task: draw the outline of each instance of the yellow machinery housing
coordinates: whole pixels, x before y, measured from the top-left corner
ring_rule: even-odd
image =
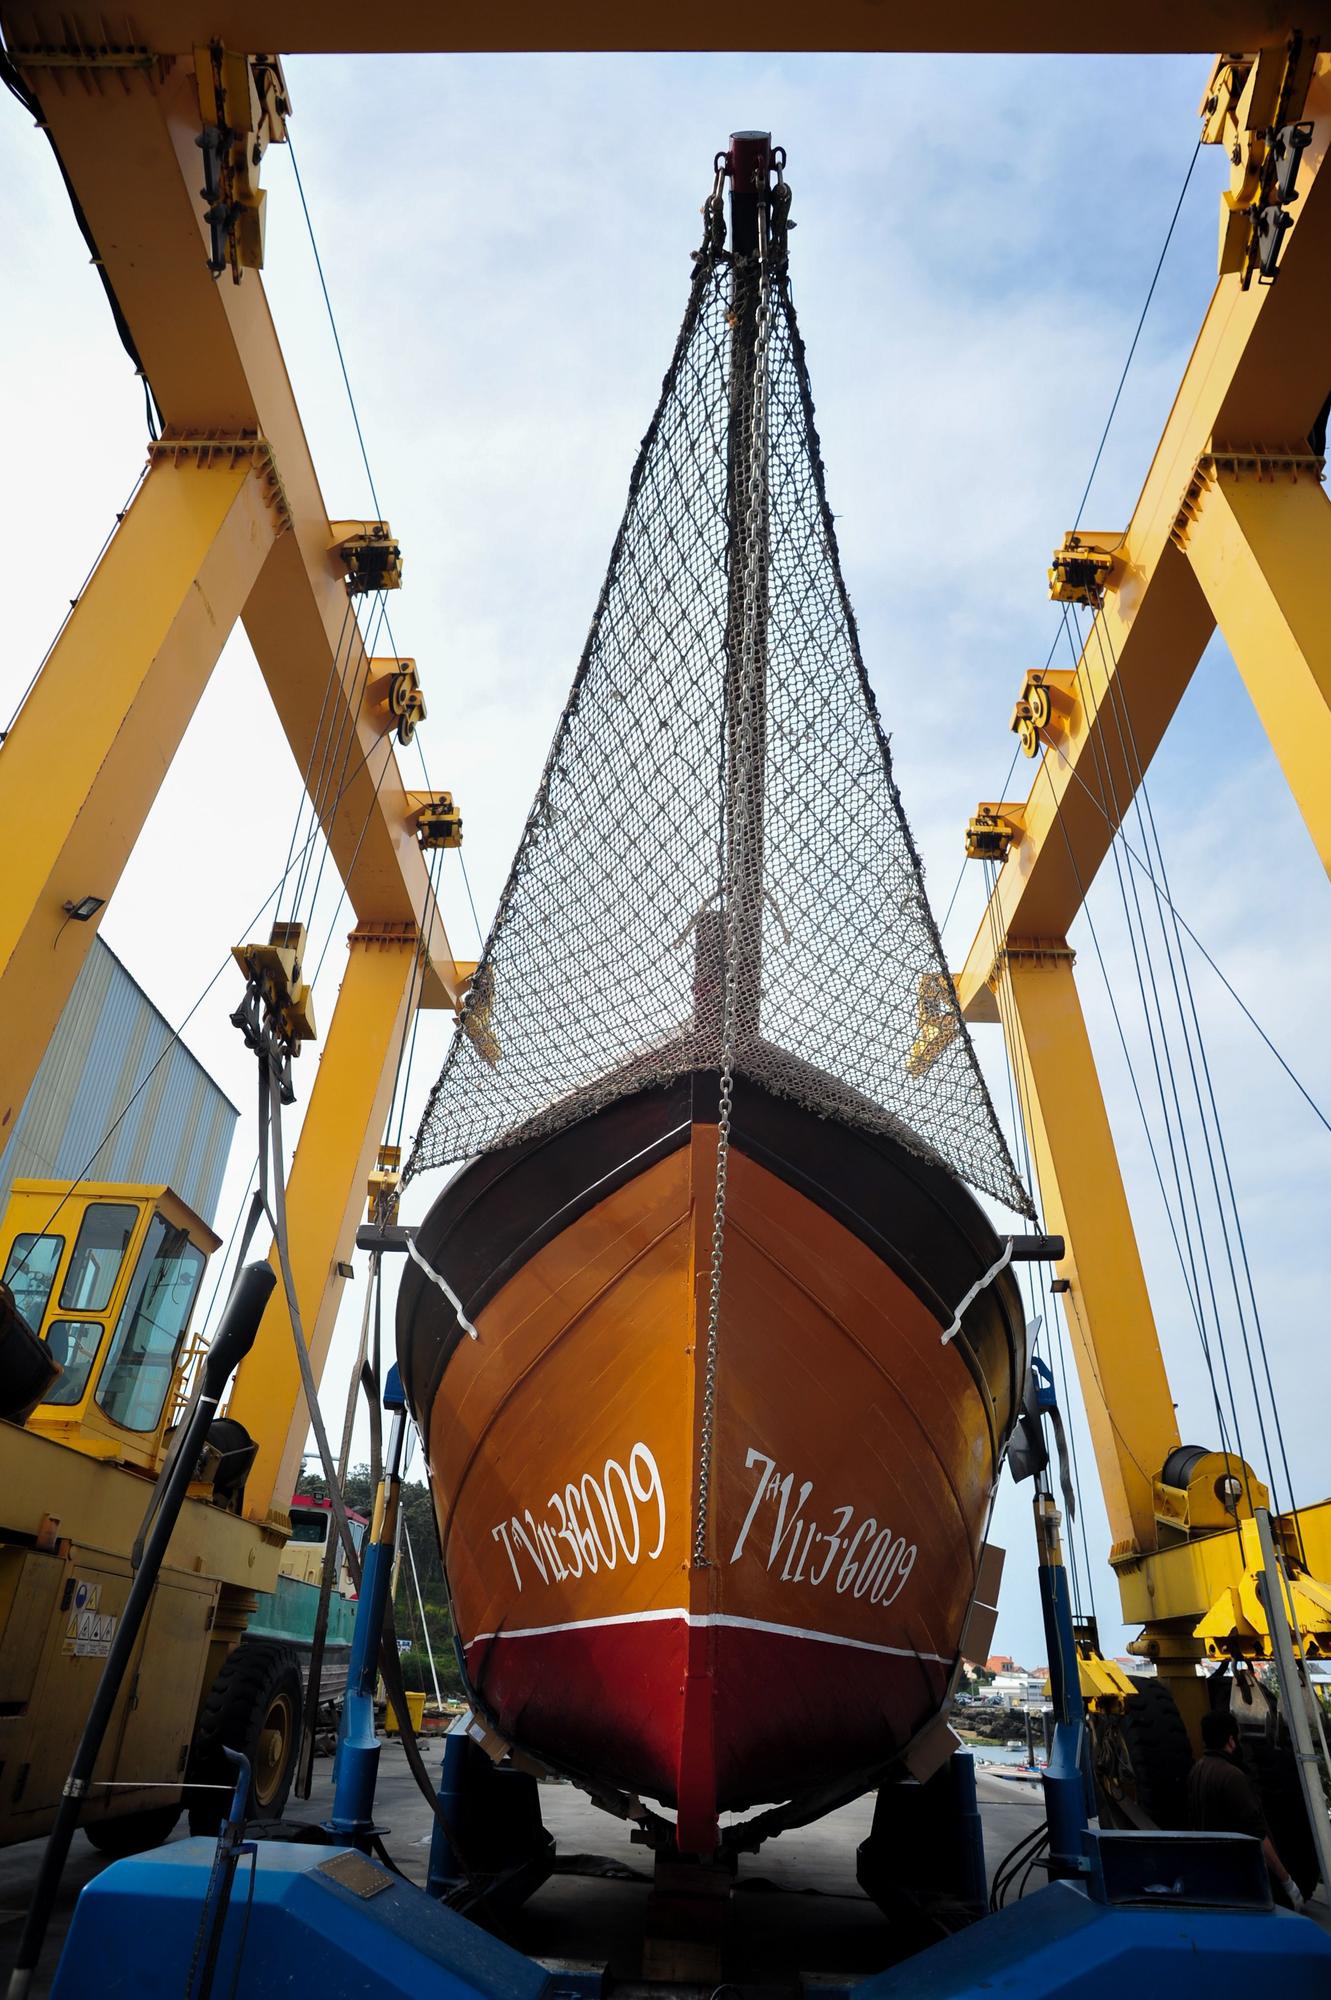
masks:
[[[26,1423],[0,1427],[0,1843],[26,1839],[47,1831],[131,1580],[131,1553],[198,1355],[188,1333],[208,1258],[219,1247],[215,1234],[167,1187],[18,1181],[0,1232],[0,1271],[28,1325],[42,1337],[61,1370]],[[255,1453],[233,1425],[216,1423],[171,1545],[131,1674],[106,1739],[83,1824],[98,1844],[115,1851],[159,1839],[180,1809],[202,1701],[242,1634],[257,1593],[275,1589],[284,1524],[243,1518],[240,1494]],[[286,1703],[259,1719],[269,1765],[291,1758],[297,1715],[288,1677]]]

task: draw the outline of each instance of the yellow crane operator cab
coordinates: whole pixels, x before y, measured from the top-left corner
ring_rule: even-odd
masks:
[[[26,1426],[85,1452],[157,1469],[164,1453],[166,1436],[181,1411],[200,1347],[187,1339],[207,1260],[221,1241],[170,1188],[113,1185],[22,1180],[16,1182],[0,1232],[0,1282],[7,1290],[11,1340],[23,1339],[12,1323],[14,1312],[46,1351],[25,1347],[32,1384],[26,1411]],[[25,1420],[22,1405],[3,1414]]]

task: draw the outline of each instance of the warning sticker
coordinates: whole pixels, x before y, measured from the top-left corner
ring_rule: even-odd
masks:
[[[78,1580],[72,1600],[62,1650],[76,1657],[107,1658],[118,1621],[116,1615],[100,1611],[101,1585]]]

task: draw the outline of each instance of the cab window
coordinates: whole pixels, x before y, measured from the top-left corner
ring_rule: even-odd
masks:
[[[61,1364],[63,1372],[44,1399],[44,1404],[69,1406],[79,1402],[85,1390],[90,1372],[104,1333],[104,1324],[95,1321],[56,1319],[49,1326],[46,1339],[53,1358]]]
[[[293,1510],[291,1514],[291,1532],[289,1540],[293,1543],[311,1545],[322,1545],[327,1539],[328,1517],[321,1511],[301,1511]]]
[[[58,1301],[63,1310],[97,1312],[106,1309],[140,1212],[135,1205],[96,1203],[86,1209]]]
[[[159,1215],[154,1215],[114,1336],[97,1392],[97,1401],[109,1419],[130,1430],[154,1430],[162,1413],[204,1264],[203,1254],[189,1242],[185,1230],[171,1226]]]
[[[39,1332],[65,1243],[64,1236],[26,1232],[15,1237],[3,1276],[3,1283],[10,1288],[17,1308],[30,1329]]]

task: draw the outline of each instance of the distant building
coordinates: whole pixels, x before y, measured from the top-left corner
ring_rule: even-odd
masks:
[[[1047,1698],[1045,1693],[1046,1677],[1044,1673],[1036,1674],[1017,1668],[1010,1672],[996,1673],[992,1684],[991,1693],[1009,1706],[1023,1707],[1042,1704]]]

